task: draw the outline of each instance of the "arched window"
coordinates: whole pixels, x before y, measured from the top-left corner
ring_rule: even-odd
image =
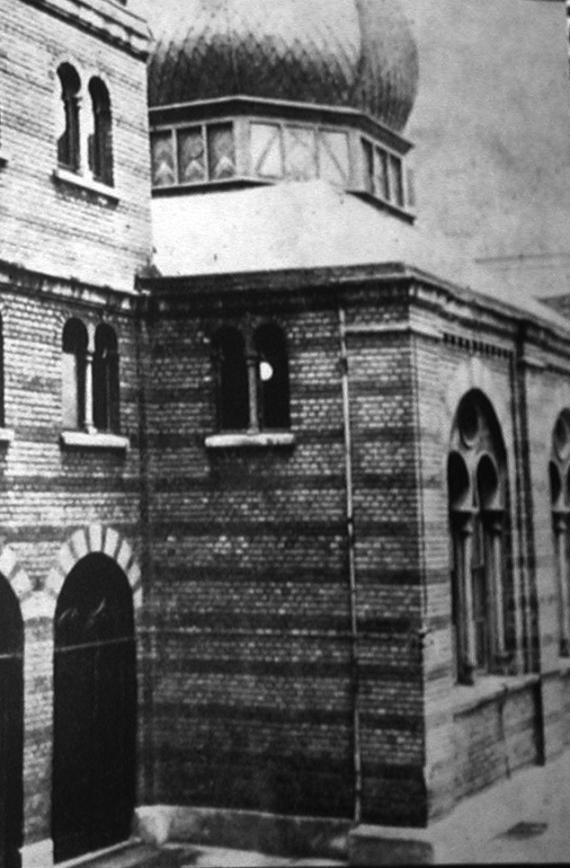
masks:
[[[215,335],[213,341],[214,360],[216,368],[217,392],[217,422],[219,430],[242,430],[248,428],[250,419],[247,371],[244,340],[239,330],[232,327],[223,327]]]
[[[89,166],[95,180],[111,186],[113,181],[112,125],[110,96],[106,85],[98,78],[92,78],[89,84],[89,90],[92,107],[92,132],[89,137]]]
[[[447,469],[452,561],[452,614],[458,681],[472,684],[476,672],[504,672],[510,657],[506,644],[506,632],[504,599],[506,582],[506,557],[508,518],[506,480],[506,456],[500,428],[490,404],[481,393],[473,391],[462,399],[454,421]]]
[[[82,428],[85,423],[85,397],[86,375],[87,341],[87,330],[80,320],[73,318],[66,323],[63,331],[62,348],[62,420],[64,428],[72,430]]]
[[[57,140],[57,149],[58,163],[63,167],[72,171],[77,172],[80,166],[80,138],[79,115],[79,103],[80,79],[75,69],[69,64],[65,63],[58,68],[58,76],[61,87],[61,98],[62,102],[60,127],[62,131]]]
[[[254,346],[257,357],[257,377],[258,419],[260,428],[265,429],[288,428],[290,424],[289,403],[289,382],[287,353],[284,336],[280,328],[272,324],[267,324],[259,327],[254,334]]]
[[[570,513],[570,410],[564,410],[559,416],[554,427],[551,444],[551,453],[549,465],[549,476],[552,523],[556,560],[559,606],[559,648],[561,656],[570,656],[570,610],[569,606],[570,556],[570,535],[569,531]]]
[[[117,339],[114,330],[108,324],[100,324],[97,328],[95,334],[95,350],[93,358],[93,421],[96,429],[100,431],[119,432],[119,372]]]

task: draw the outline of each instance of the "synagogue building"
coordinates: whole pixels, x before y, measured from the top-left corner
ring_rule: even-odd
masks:
[[[314,817],[350,837],[363,825],[425,832],[465,798],[528,766],[554,761],[570,740],[570,318],[568,50],[566,7],[562,0],[195,0],[0,0],[0,865],[4,868],[47,868],[157,830],[170,841],[207,838],[209,823],[275,824],[286,841]]]

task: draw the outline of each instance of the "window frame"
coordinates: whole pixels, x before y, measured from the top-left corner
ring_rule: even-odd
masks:
[[[451,618],[455,675],[460,684],[474,685],[476,675],[506,673],[512,657],[506,646],[506,616],[504,598],[507,579],[507,543],[509,519],[506,455],[501,432],[491,407],[468,393],[459,403],[455,416],[450,448],[447,461],[447,490],[449,521],[451,594]]]
[[[193,121],[157,127],[151,131],[150,137],[151,159],[151,182],[153,190],[186,189],[198,188],[204,185],[221,185],[231,183],[240,179],[238,168],[238,151],[235,118],[219,118],[209,121]],[[223,178],[211,178],[210,153],[208,133],[211,127],[230,126],[232,133],[234,160],[234,174]],[[181,180],[179,145],[179,135],[191,129],[199,129],[201,137],[204,160],[204,178],[195,180]],[[172,183],[155,185],[154,180],[154,161],[153,140],[160,136],[164,136],[168,133],[170,134],[173,174],[174,179]]]
[[[88,157],[89,169],[94,181],[109,187],[114,187],[113,131],[113,116],[110,92],[104,80],[98,76],[94,76],[89,80],[88,90],[91,101],[91,114],[93,129],[88,138]],[[101,92],[96,94],[96,89]]]
[[[270,436],[289,433],[291,428],[290,397],[289,357],[285,331],[279,324],[271,320],[263,320],[245,327],[229,323],[220,324],[213,332],[211,339],[211,358],[214,371],[215,393],[215,411],[217,435],[263,435]],[[240,362],[242,366],[242,385],[241,406],[239,414],[242,424],[226,424],[228,409],[223,405],[225,387],[222,380],[223,348],[220,338],[224,335],[240,336],[242,350],[242,356]],[[271,357],[276,364],[272,367],[280,378],[281,384],[275,398],[269,399],[276,405],[280,403],[284,405],[277,410],[273,407],[273,414],[283,413],[282,424],[276,425],[265,425],[263,417],[268,411],[264,405],[263,386],[261,363],[268,360],[263,358],[263,347],[259,347],[259,340],[265,331],[269,336],[273,330],[274,336],[279,335],[281,345],[277,356],[271,356],[268,362],[271,366]]]
[[[57,164],[59,168],[78,175],[81,171],[82,150],[81,143],[81,93],[82,87],[81,78],[75,66],[68,62],[62,62],[57,69],[57,77],[60,88],[58,109],[63,111],[64,129],[57,141]]]

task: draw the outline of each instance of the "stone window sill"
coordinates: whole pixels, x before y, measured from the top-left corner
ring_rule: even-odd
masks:
[[[512,694],[536,683],[539,679],[538,674],[524,674],[526,675],[503,676],[483,675],[478,678],[473,686],[455,685],[450,695],[450,708],[454,714],[461,714],[493,701],[500,696]]]
[[[567,675],[570,671],[570,657],[566,656],[560,656],[558,659],[558,671],[563,675]]]
[[[121,435],[101,432],[96,432],[92,433],[76,431],[65,431],[61,433],[61,445],[68,448],[73,448],[122,451],[125,452],[129,449],[129,438]]]
[[[263,432],[248,432],[222,433],[209,436],[205,438],[205,446],[209,449],[250,448],[289,447],[294,446],[295,440],[295,435],[291,432],[265,431]]]
[[[119,197],[112,187],[58,166],[53,172],[53,177],[56,182],[83,190],[96,195],[106,200],[110,203],[115,204],[119,203]]]
[[[14,433],[13,429],[6,428],[4,427],[0,427],[0,445],[6,445],[11,443],[14,439]]]
[[[6,151],[1,148],[0,149],[0,168],[6,165],[9,161],[9,156]]]

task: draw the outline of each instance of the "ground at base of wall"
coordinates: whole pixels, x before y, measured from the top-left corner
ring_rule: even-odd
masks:
[[[570,856],[570,749],[563,754],[550,760],[546,766],[533,766],[520,770],[498,784],[462,801],[449,815],[433,823],[425,830],[390,829],[376,826],[361,827],[349,836],[349,865],[377,866],[386,864],[464,864],[529,863],[568,863]]]
[[[195,843],[188,841],[171,841],[159,847],[147,844],[131,845],[160,855],[151,868],[261,868],[329,866],[446,863],[472,864],[568,862],[570,851],[570,749],[544,766],[534,766],[517,772],[510,778],[490,789],[464,800],[451,814],[424,830],[392,829],[376,826],[363,827],[349,836],[349,858],[329,858],[316,855],[299,856],[273,855],[259,851],[220,846],[223,842]],[[82,868],[123,868],[126,855],[124,851],[84,862]],[[146,868],[146,863],[134,861],[127,868]]]
[[[464,800],[450,815],[434,823],[426,830],[386,829],[382,827],[366,827],[376,832],[376,846],[368,865],[445,863],[475,864],[568,862],[570,857],[570,749],[560,756],[552,759],[544,766],[534,766],[515,772],[512,777],[491,788]],[[267,855],[263,853],[195,845],[194,855],[183,847],[191,858],[181,862],[181,868],[253,868],[257,866],[287,866],[364,865],[363,852],[354,847],[354,832],[349,837],[349,859],[343,861],[313,856],[306,858]],[[418,842],[426,842],[429,847],[417,847]],[[414,846],[400,846],[410,840]]]

